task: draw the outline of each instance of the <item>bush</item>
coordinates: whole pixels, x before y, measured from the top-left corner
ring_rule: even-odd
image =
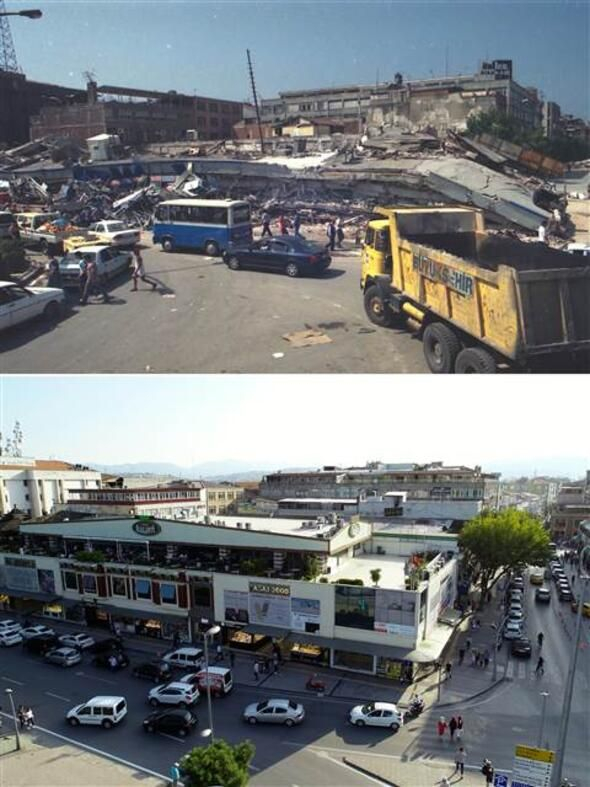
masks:
[[[364,583],[362,579],[339,579],[335,581],[335,584],[351,585],[360,586],[364,586]]]
[[[97,564],[105,562],[105,556],[103,552],[99,550],[94,550],[92,551],[82,551],[75,553],[75,559],[79,561]]]
[[[180,763],[183,783],[188,787],[210,787],[214,785],[223,785],[223,787],[247,787],[249,776],[249,765],[255,754],[255,746],[249,741],[244,741],[236,745],[232,746],[223,740],[218,740],[208,746],[195,748],[181,759]]]

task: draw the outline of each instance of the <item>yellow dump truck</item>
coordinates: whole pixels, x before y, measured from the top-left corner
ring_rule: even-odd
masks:
[[[407,324],[419,329],[427,363],[431,371],[437,373],[494,373],[499,365],[527,367],[534,357],[560,353],[587,353],[590,349],[590,268],[573,255],[552,249],[541,243],[526,243],[512,238],[486,232],[481,211],[462,207],[426,208],[375,208],[376,216],[368,223],[362,254],[361,286],[366,313],[373,323],[385,327]]]

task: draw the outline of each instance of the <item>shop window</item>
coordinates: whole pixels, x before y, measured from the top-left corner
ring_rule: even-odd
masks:
[[[112,595],[116,596],[120,596],[127,597],[127,585],[125,577],[112,577],[111,579]]]
[[[370,630],[374,630],[375,590],[356,586],[343,586],[335,587],[335,625]]]
[[[96,576],[92,574],[82,574],[83,588],[83,592],[90,594],[97,594],[97,585]]]
[[[177,588],[175,584],[168,584],[160,583],[160,593],[161,603],[177,605]]]
[[[333,666],[351,670],[370,673],[374,673],[374,656],[369,654],[354,653],[346,651],[333,650]]]
[[[211,588],[208,583],[193,583],[192,588],[193,602],[195,606],[208,607],[212,607]]]
[[[146,579],[135,579],[135,587],[136,597],[139,599],[148,600],[152,600],[151,586],[151,582]]]

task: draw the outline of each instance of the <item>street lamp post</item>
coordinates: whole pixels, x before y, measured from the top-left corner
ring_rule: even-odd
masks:
[[[542,748],[542,744],[546,712],[546,703],[549,693],[544,691],[539,693],[542,698],[542,707],[540,725],[538,738],[537,745],[538,748]]]
[[[38,9],[33,9],[31,10],[25,10],[8,12],[8,11],[0,12],[0,16],[20,16],[25,17],[31,19],[38,19],[42,17],[42,11]]]
[[[584,553],[590,551],[590,545],[583,547],[580,553],[580,579],[581,587],[576,619],[576,624],[568,673],[562,713],[560,723],[559,733],[555,756],[555,762],[553,773],[552,787],[560,787],[562,783],[562,777],[565,751],[571,707],[581,628],[582,616],[586,585],[590,578],[588,574],[582,575],[585,560]]]
[[[20,737],[19,733],[16,713],[13,696],[13,690],[10,688],[6,688],[5,691],[8,697],[11,708],[15,731],[17,752],[21,748]]]
[[[499,648],[499,642],[502,636],[503,628],[508,618],[505,614],[499,626],[496,624],[492,624],[492,626],[496,631],[496,635],[494,641],[493,664],[493,668],[492,681],[497,681],[497,655]]]
[[[209,662],[208,639],[218,634],[221,630],[220,625],[214,625],[203,633],[204,643],[205,666],[207,686],[207,701],[208,709],[209,729],[203,732],[202,734],[208,733],[209,740],[209,744],[214,743],[214,731],[211,696],[211,682],[209,672]]]

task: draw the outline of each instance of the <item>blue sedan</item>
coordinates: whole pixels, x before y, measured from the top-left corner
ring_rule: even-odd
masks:
[[[233,247],[224,254],[224,260],[229,268],[235,271],[245,268],[264,271],[281,272],[292,278],[302,275],[322,274],[331,263],[331,257],[326,249],[297,236],[281,236],[275,237],[267,237],[246,245]]]

